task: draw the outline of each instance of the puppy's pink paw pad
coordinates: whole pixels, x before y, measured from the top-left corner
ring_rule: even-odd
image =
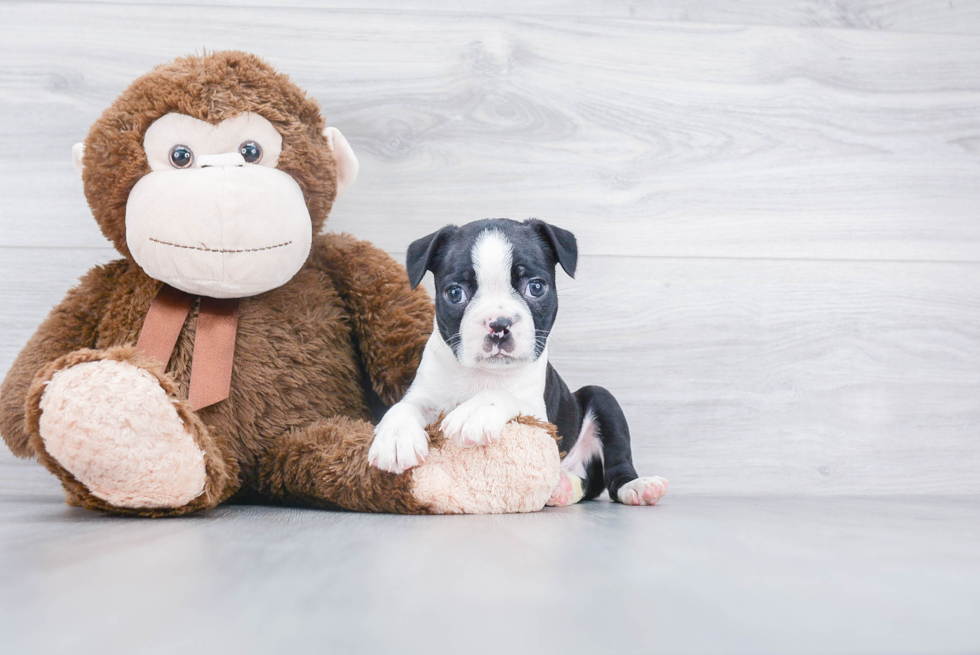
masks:
[[[623,504],[635,506],[646,505],[655,505],[663,495],[667,493],[668,485],[667,480],[656,476],[635,479],[623,485],[617,493],[617,499]]]
[[[584,495],[584,491],[582,480],[573,474],[563,470],[560,473],[560,480],[547,504],[549,506],[556,506],[561,507],[573,504],[579,502]]]

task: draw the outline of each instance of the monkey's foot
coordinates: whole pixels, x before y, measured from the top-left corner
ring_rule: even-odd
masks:
[[[54,373],[40,397],[39,433],[47,453],[93,495],[115,508],[180,508],[204,493],[207,477],[205,454],[192,433],[195,426],[188,424],[178,413],[178,400],[170,396],[152,372],[124,361],[101,359],[76,364]]]
[[[567,471],[561,470],[559,483],[554,489],[551,497],[547,503],[548,506],[555,506],[562,507],[577,503],[583,498],[584,494],[583,482],[581,478]]]
[[[413,476],[413,496],[435,513],[457,513],[476,514],[534,512],[543,508],[556,483],[560,461],[556,442],[544,423],[525,417],[506,424],[497,440],[482,447],[466,447],[443,437],[434,424],[428,428],[435,443],[424,463],[405,474]]]
[[[662,496],[666,494],[668,487],[668,483],[664,478],[653,476],[655,477],[640,477],[622,485],[617,493],[617,500],[621,503],[634,506],[647,505],[655,505]]]

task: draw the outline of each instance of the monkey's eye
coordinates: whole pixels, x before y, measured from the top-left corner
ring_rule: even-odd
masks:
[[[175,168],[184,169],[189,167],[193,164],[194,158],[193,152],[187,146],[181,145],[176,145],[170,150],[169,157],[170,162]]]
[[[546,283],[544,281],[537,279],[529,281],[525,289],[525,295],[536,299],[542,297],[546,292],[548,288]]]
[[[262,154],[261,146],[255,141],[250,140],[242,143],[239,147],[239,152],[247,163],[257,163],[261,160]]]
[[[451,285],[444,290],[444,295],[449,302],[456,305],[461,304],[467,300],[467,296],[465,291],[460,285]]]

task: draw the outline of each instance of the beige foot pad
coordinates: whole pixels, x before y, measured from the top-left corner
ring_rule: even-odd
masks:
[[[139,367],[113,360],[99,360],[76,365],[58,372],[52,377],[41,398],[39,429],[46,450],[54,458],[95,496],[114,506],[128,508],[180,508],[204,492],[206,477],[204,454],[185,427],[172,401],[154,376]]]
[[[521,423],[511,422],[504,427],[499,439],[487,445],[478,447],[461,447],[447,440],[438,448],[431,449],[424,463],[409,472],[413,477],[413,496],[437,513],[454,514],[487,514],[541,511],[550,497],[559,479],[559,452],[554,438],[541,428]]]

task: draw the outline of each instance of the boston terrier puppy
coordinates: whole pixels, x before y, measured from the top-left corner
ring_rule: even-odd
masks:
[[[486,219],[461,226],[449,225],[410,244],[407,255],[407,269],[411,286],[416,287],[430,270],[435,278],[436,326],[426,346],[415,379],[405,396],[381,418],[368,457],[372,465],[397,474],[422,462],[429,451],[425,427],[445,412],[441,427],[445,437],[465,446],[480,446],[496,439],[506,423],[521,413],[556,424],[563,458],[561,480],[548,504],[562,506],[597,497],[606,488],[611,498],[627,505],[654,505],[667,490],[667,481],[658,477],[639,477],[632,463],[629,428],[622,409],[609,390],[591,385],[572,393],[548,361],[548,338],[559,308],[554,275],[557,263],[573,277],[578,255],[574,234],[539,220]]]

